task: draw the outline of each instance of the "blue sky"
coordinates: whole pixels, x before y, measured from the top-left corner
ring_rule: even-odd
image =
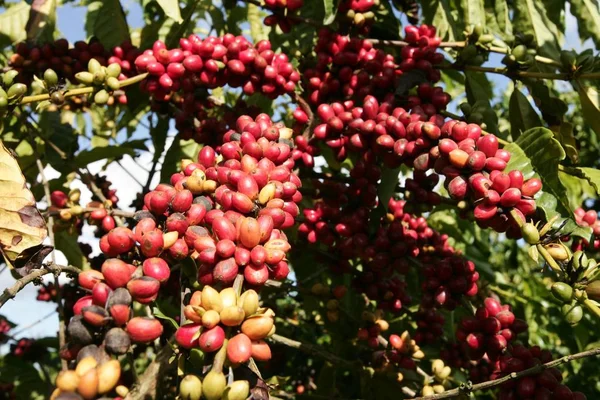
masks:
[[[19,293],[16,300],[8,303],[1,311],[8,319],[16,323],[21,327],[27,326],[55,309],[55,305],[51,303],[42,303],[35,300],[37,287],[30,285]],[[67,4],[59,8],[57,18],[58,29],[70,42],[85,39],[83,35],[84,29],[86,9],[82,7],[77,7]],[[129,205],[139,188],[135,181],[126,174],[117,165],[111,165],[105,173],[118,191],[121,205]],[[586,41],[584,45],[580,43],[575,19],[567,11],[566,18],[567,33],[564,48],[579,50],[592,47],[591,40]],[[43,322],[28,329],[24,335],[35,338],[47,336],[54,336],[58,326],[57,318],[53,316]],[[139,3],[129,0],[122,0],[122,4],[127,13],[127,18],[131,28],[141,28],[143,24],[142,11]],[[146,181],[147,173],[130,159],[126,158],[121,163],[142,182]],[[512,87],[509,79],[499,75],[489,76],[494,83],[496,93],[500,93]],[[13,280],[8,271],[4,271],[0,276],[0,290],[12,284]],[[84,240],[95,243],[92,231],[89,227],[84,230]],[[91,195],[85,187],[79,185],[82,191],[82,205],[90,199]],[[139,162],[148,168],[151,161],[151,154],[143,154]],[[99,172],[102,166],[101,162],[90,165],[91,172]],[[500,59],[499,55],[494,55],[490,62],[497,65]],[[56,177],[57,173],[50,169],[46,171],[49,178]],[[2,345],[0,352],[6,351],[7,347]],[[65,260],[59,257],[58,262]],[[139,134],[146,134],[144,130]]]

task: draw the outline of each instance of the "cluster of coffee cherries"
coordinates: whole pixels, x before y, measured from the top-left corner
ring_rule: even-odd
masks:
[[[298,22],[294,17],[294,13],[304,5],[304,0],[264,0],[264,7],[274,13],[265,17],[264,22],[266,26],[278,26],[285,33],[290,32],[292,26]]]
[[[394,108],[390,100],[380,103],[374,96],[367,96],[361,107],[355,107],[352,102],[321,104],[317,113],[322,123],[315,128],[314,136],[333,149],[339,159],[344,159],[349,152],[364,152],[372,149],[389,166],[396,166],[402,163],[421,172],[427,172],[432,169],[439,175],[446,176],[445,185],[451,197],[457,200],[468,200],[473,207],[473,214],[478,224],[483,227],[490,227],[513,238],[522,236],[519,226],[510,214],[512,210],[523,220],[535,212],[536,206],[533,197],[541,188],[541,181],[535,177],[525,181],[521,171],[504,172],[510,157],[510,152],[499,148],[498,139],[492,134],[483,134],[480,126],[454,120],[446,120],[439,114],[430,115],[421,108],[408,112],[403,108]]]
[[[547,369],[539,373],[516,379],[510,380],[501,385],[498,396],[498,400],[523,400],[527,399],[554,400],[587,400],[586,396],[580,392],[574,392],[565,385],[561,383],[563,379],[561,372],[556,367]],[[546,350],[541,350],[538,346],[528,347],[520,345],[509,346],[505,354],[500,356],[495,369],[490,376],[490,379],[497,379],[513,373],[517,373],[529,368],[552,361],[552,354]]]
[[[148,72],[150,76],[141,83],[142,89],[152,94],[155,100],[169,100],[174,91],[192,92],[199,87],[211,88],[222,87],[226,85],[236,88],[241,87],[246,94],[261,93],[272,98],[288,93],[293,93],[301,75],[294,68],[285,54],[277,54],[272,51],[270,42],[265,40],[253,45],[244,37],[227,34],[222,37],[210,36],[204,39],[194,35],[180,39],[180,48],[168,49],[163,41],[156,41],[151,49],[146,50],[134,61],[138,72]]]
[[[92,270],[84,271],[79,274],[78,280],[80,287],[91,293],[78,299],[73,306],[74,316],[69,323],[67,329],[69,336],[69,353],[64,353],[71,357],[77,354],[79,348],[102,341],[103,348],[111,354],[120,355],[128,351],[132,343],[149,343],[163,334],[163,327],[158,320],[148,317],[133,317],[133,300],[143,304],[148,304],[156,299],[160,286],[168,280],[170,273],[169,265],[161,258],[149,258],[138,268],[117,258],[111,258],[102,263],[102,271]],[[128,228],[116,228],[109,235],[123,231]]]
[[[125,386],[118,384],[121,377],[121,366],[119,361],[106,356],[102,357],[95,355],[88,355],[79,359],[74,370],[67,370],[59,372],[56,378],[56,388],[53,392],[50,398],[51,400],[74,399],[81,399],[88,400],[95,399],[100,395],[109,395],[114,392],[120,398],[124,398],[129,392]],[[92,353],[84,350],[84,354]]]
[[[344,0],[339,3],[338,12],[346,18],[350,23],[359,28],[364,28],[363,31],[366,31],[369,26],[375,21],[375,13],[371,10],[374,6],[378,6],[380,4],[379,0]]]
[[[297,204],[303,197],[298,189],[302,183],[293,171],[294,163],[291,157],[290,137],[291,130],[273,122],[263,114],[254,119],[245,115],[239,118],[236,125],[237,130],[226,133],[219,152],[207,145],[199,153],[197,162],[186,162],[181,173],[174,174],[171,178],[177,200],[170,201],[171,194],[157,190],[145,196],[145,207],[156,215],[160,215],[168,211],[169,204],[187,213],[188,217],[176,213],[168,216],[167,226],[171,220],[183,220],[179,225],[192,255],[199,265],[199,281],[203,284],[223,283],[231,285],[238,272],[243,273],[247,284],[261,286],[269,279],[282,280],[288,275],[289,267],[285,259],[290,246],[282,229],[291,227],[299,211]],[[186,196],[185,208],[179,205],[180,196]],[[197,196],[192,205],[193,196]]]
[[[361,318],[364,325],[357,331],[357,339],[360,341],[366,341],[366,343],[370,348],[375,349],[382,347],[384,342],[380,336],[382,332],[386,332],[389,328],[389,324],[383,317],[383,310],[378,309],[373,312],[367,311],[363,311]]]
[[[477,283],[479,279],[479,274],[476,270],[473,262],[456,255],[441,259],[441,260],[426,255],[420,259],[423,266],[422,273],[425,279],[422,283],[423,294],[422,303],[424,307],[435,307],[440,306],[451,310],[457,307],[460,303],[460,298],[464,295],[471,297],[475,296],[478,291]]]
[[[433,380],[427,377],[421,392],[423,396],[431,396],[437,394],[443,393],[450,384],[449,378],[452,372],[451,368],[449,366],[445,365],[443,360],[439,359],[432,360],[432,368],[431,366],[432,376]]]
[[[16,46],[15,53],[10,57],[9,66],[19,73],[19,81],[28,85],[33,81],[33,75],[40,76],[48,69],[54,70],[59,78],[73,80],[75,74],[85,70],[90,60],[94,59],[104,67],[115,62],[120,65],[124,78],[134,75],[133,63],[139,52],[129,41],[125,42],[109,51],[98,41],[93,39],[88,42],[76,41],[71,48],[66,39],[60,39],[41,45],[30,43],[21,43]]]
[[[586,249],[587,250],[591,248],[597,252],[600,248],[600,220],[598,219],[598,215],[596,211],[591,209],[586,211],[583,207],[579,207],[574,212],[576,223],[583,227],[591,227],[593,231],[593,241],[591,245],[587,240],[579,239],[575,239],[572,246],[574,251]]]
[[[28,338],[22,338],[15,341],[17,342],[10,345],[10,354],[16,357],[22,358],[26,358],[31,355],[35,353],[34,349],[35,345],[35,340]]]
[[[380,49],[375,49],[370,41],[346,36],[325,29],[319,30],[319,37],[315,50],[317,54],[316,63],[312,68],[306,69],[303,76],[306,80],[306,86],[309,92],[309,101],[315,105],[338,99],[364,98],[368,94],[379,92],[383,94],[393,92],[397,85],[399,79],[403,73],[416,69],[425,73],[429,81],[436,82],[440,80],[440,72],[432,67],[442,62],[444,58],[442,54],[435,52],[441,40],[435,36],[435,28],[423,25],[417,28],[412,26],[406,28],[406,39],[410,44],[402,49],[401,54],[402,61],[397,64],[392,54],[388,54]],[[443,97],[449,101],[449,95]]]
[[[0,316],[0,343],[4,343],[5,341],[8,337],[6,334],[12,329],[12,327],[8,320],[7,321],[4,317]]]
[[[57,293],[57,289],[54,283],[51,282],[46,284],[42,284],[38,291],[36,298],[37,301],[47,302],[51,302],[55,301]]]
[[[497,360],[503,354],[510,342],[514,340],[518,334],[527,330],[527,324],[522,320],[516,318],[509,305],[502,305],[493,298],[489,297],[484,300],[484,305],[477,309],[475,316],[462,319],[456,332],[456,337],[459,342],[466,343],[469,356],[472,360],[477,360],[486,356],[491,361]]]
[[[414,320],[415,319],[417,327],[414,337],[417,343],[422,345],[436,343],[442,335],[445,319],[443,315],[434,308],[420,308],[415,314]]]
[[[401,382],[404,378],[403,374],[397,370],[400,369],[416,371],[417,366],[417,362],[424,359],[425,355],[408,331],[404,331],[401,335],[393,334],[388,337],[386,348],[382,350],[377,350],[372,353],[372,364],[375,369],[381,371],[392,371],[395,375],[396,381]],[[382,344],[386,343],[385,337],[381,339]]]
[[[231,129],[235,128],[238,115],[242,114],[251,116],[253,118],[257,117],[261,112],[260,107],[249,105],[241,99],[237,100],[236,104],[232,106],[215,104],[217,103],[205,93],[196,92],[192,92],[173,97],[170,106],[175,105],[180,109],[175,113],[175,126],[178,131],[181,139],[187,140],[192,139],[204,145],[220,145],[224,134]],[[164,103],[156,103],[160,105],[167,105]]]
[[[336,322],[340,319],[339,305],[340,307],[339,301],[346,295],[348,288],[344,285],[339,285],[332,288],[323,283],[317,282],[311,288],[311,293],[322,300],[322,304],[326,310],[327,319],[331,322]]]
[[[250,289],[238,296],[234,288],[225,288],[219,292],[210,286],[205,286],[202,291],[195,291],[184,309],[184,313],[187,322],[178,328],[175,337],[177,344],[184,349],[198,348],[207,354],[216,352],[225,346],[227,359],[232,365],[239,365],[247,362],[251,357],[258,361],[268,361],[271,357],[271,351],[264,339],[275,332],[273,309],[259,308],[259,297],[256,291]],[[225,329],[240,331],[226,334]]]

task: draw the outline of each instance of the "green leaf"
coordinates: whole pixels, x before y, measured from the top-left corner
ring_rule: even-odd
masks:
[[[584,118],[586,123],[593,129],[599,139],[600,137],[600,93],[595,89],[591,87],[587,87],[582,84],[581,81],[577,80],[573,84],[579,95]]]
[[[579,161],[579,156],[577,148],[577,144],[573,133],[574,129],[573,124],[563,121],[559,127],[552,127],[552,129],[555,134],[556,139],[559,141],[565,150],[570,160],[576,165]]]
[[[261,14],[260,8],[256,5],[248,3],[247,12],[247,19],[250,26],[250,34],[252,39],[255,44],[262,40],[268,39],[268,35],[266,31],[266,27],[263,22],[263,17]]]
[[[57,0],[43,0],[33,2],[30,11],[26,27],[27,35],[27,39],[36,42],[48,42],[53,40],[54,36],[56,17]]]
[[[509,118],[511,125],[511,134],[514,141],[519,137],[521,133],[531,128],[537,127],[542,125],[538,115],[531,105],[527,98],[519,89],[515,87],[509,101]]]
[[[484,8],[484,0],[461,0],[460,3],[463,12],[463,16],[466,26],[472,26],[480,24],[485,28],[486,22],[486,14]]]
[[[323,0],[323,7],[325,11],[324,19],[323,20],[323,24],[326,25],[333,23],[337,14],[339,0]]]
[[[89,270],[90,266],[86,256],[84,255],[79,246],[77,240],[79,235],[71,235],[65,230],[60,230],[55,233],[55,248],[63,253],[67,259],[68,263],[83,270]]]
[[[171,323],[175,329],[179,329],[179,324],[172,318],[166,315],[157,307],[153,307],[153,315],[157,318],[165,320]]]
[[[535,79],[531,79],[523,79],[523,81],[527,86],[536,106],[541,110],[543,119],[550,125],[556,125],[560,124],[565,114],[568,110],[566,103],[557,97],[551,92],[549,87],[543,81]]]
[[[531,178],[534,171],[539,176],[543,183],[543,191],[554,196],[557,200],[557,204],[556,208],[561,215],[572,215],[572,211],[568,202],[566,190],[559,178],[558,173],[559,162],[566,157],[565,152],[560,144],[554,137],[553,132],[548,129],[542,127],[538,127],[527,130],[515,142],[505,146],[505,149],[511,153],[511,159],[506,169],[508,171],[516,169],[521,171],[526,179]]]
[[[25,40],[27,37],[25,28],[29,17],[30,6],[24,1],[5,10],[0,15],[0,45],[2,48],[21,41]]]
[[[575,175],[587,180],[594,189],[599,197],[600,195],[600,170],[594,168],[586,167],[579,168],[575,168],[576,171],[581,174]]]
[[[67,173],[71,172],[69,164],[73,159],[76,151],[78,150],[78,145],[77,136],[69,122],[62,119],[63,115],[59,112],[51,112],[47,111],[42,113],[39,120],[39,127],[45,141],[45,158],[58,172]]]
[[[425,23],[436,26],[438,36],[449,41],[454,41],[462,38],[462,31],[464,28],[464,20],[457,18],[457,13],[453,12],[449,4],[448,0],[421,0],[421,5]]]
[[[374,38],[392,40],[400,39],[400,27],[398,18],[394,13],[393,9],[388,1],[383,1],[375,11],[376,16],[375,18],[375,22],[371,27],[370,35]]]
[[[167,151],[162,165],[161,174],[161,182],[169,181],[172,174],[178,171],[181,160],[185,158],[191,159],[195,159],[201,147],[201,145],[192,140],[183,141],[175,138]]]
[[[164,11],[166,16],[172,19],[179,24],[183,22],[183,19],[182,19],[178,0],[157,0],[158,3]]]
[[[89,3],[88,8],[85,25],[86,32],[88,36],[94,36],[107,48],[111,48],[119,45],[129,38],[129,30],[125,16],[119,0],[94,0]]]
[[[536,205],[543,213],[546,220],[549,220],[558,215],[565,215],[563,212],[558,211],[561,207],[556,197],[549,193],[543,192],[536,200]],[[558,218],[552,227],[556,228],[563,224],[565,220],[567,221],[562,230],[562,231],[571,235],[583,238],[589,241],[593,232],[590,227],[582,227],[576,224],[576,222],[571,218]],[[572,215],[571,213],[566,215]]]
[[[486,75],[480,72],[467,71],[465,74],[465,88],[468,102],[473,105],[473,104],[478,103],[486,106],[487,112],[483,113],[483,120],[486,125],[487,130],[493,133],[498,133],[498,118],[491,108],[490,101],[493,97],[493,92],[491,84]]]
[[[132,156],[136,155],[134,151],[131,147],[119,146],[112,146],[96,147],[92,149],[82,151],[75,157],[74,162],[76,166],[82,168],[86,166],[91,163],[108,158],[115,159],[127,154]]]
[[[493,32],[499,34],[503,38],[507,38],[513,34],[512,24],[509,13],[509,8],[507,4],[506,0],[485,0],[486,8],[486,13],[495,19],[498,27],[498,31]],[[490,8],[494,12],[488,12],[487,9]]]
[[[167,135],[169,130],[169,118],[162,117],[158,116],[158,123],[153,128],[151,132],[152,141],[154,146],[154,151],[153,162],[159,160],[164,150],[166,142]]]
[[[582,42],[587,38],[591,37],[596,46],[600,46],[600,16],[599,5],[596,0],[570,0],[570,12],[577,20],[579,34]]]
[[[382,174],[381,181],[378,187],[378,193],[379,203],[387,210],[389,200],[393,195],[396,191],[396,187],[398,183],[401,166],[393,169],[387,168],[383,168]]]
[[[534,0],[515,0],[514,5],[513,27],[514,31],[524,34],[532,34],[535,39],[541,55],[557,60],[560,58],[560,49],[559,40],[561,35],[556,25],[548,17],[548,12],[543,2]]]

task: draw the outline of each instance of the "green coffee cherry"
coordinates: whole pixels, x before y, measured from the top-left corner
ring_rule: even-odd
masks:
[[[120,81],[116,78],[111,76],[107,78],[106,83],[109,88],[113,90],[116,90],[120,89]]]
[[[585,290],[589,298],[598,301],[600,300],[600,280],[598,280],[590,283],[586,286]]]
[[[75,77],[79,82],[86,85],[90,85],[92,84],[94,80],[94,76],[93,74],[89,72],[84,71],[76,74]]]
[[[106,67],[106,72],[109,77],[119,78],[118,77],[121,72],[121,68],[119,64],[117,63],[113,63]]]
[[[512,51],[512,55],[515,57],[516,61],[523,61],[527,54],[527,47],[524,45],[517,45]]]
[[[179,394],[182,400],[200,400],[202,396],[202,382],[197,376],[193,375],[186,375],[182,380],[179,387]]]
[[[467,116],[472,113],[472,108],[470,104],[466,102],[462,103],[461,103],[459,107],[464,115]]]
[[[56,91],[51,94],[50,99],[51,102],[56,105],[60,105],[64,104],[65,100],[63,93],[59,91]]]
[[[7,109],[8,105],[8,99],[5,94],[4,96],[0,95],[0,111],[3,111]]]
[[[16,83],[11,86],[10,87],[7,92],[8,98],[11,99],[17,98],[23,96],[27,91],[27,86],[24,84],[20,83]]]
[[[536,244],[540,241],[540,236],[538,231],[536,227],[531,223],[525,223],[521,228],[522,235],[525,241],[529,244]]]
[[[18,71],[14,70],[12,70],[5,72],[2,76],[2,80],[5,87],[9,87],[13,84],[14,80],[18,74]]]
[[[569,324],[574,325],[578,323],[582,319],[583,315],[583,309],[579,304],[575,303],[573,304],[567,304],[563,305],[561,310],[566,320]]]
[[[551,286],[551,291],[554,297],[558,300],[565,303],[570,303],[572,299],[573,294],[573,290],[571,286],[566,283],[562,282],[556,282]]]
[[[233,382],[227,386],[222,396],[221,400],[244,400],[248,398],[250,389],[248,381],[244,380],[239,380]]]
[[[98,85],[99,85],[103,84],[106,78],[106,73],[103,67],[101,69],[93,74],[93,84]]]
[[[45,82],[47,86],[55,86],[58,82],[58,76],[55,71],[51,69],[47,69],[44,73],[43,77]]]
[[[102,89],[95,94],[94,98],[94,102],[99,105],[103,105],[107,103],[109,99],[109,94],[106,90]]]
[[[473,29],[473,33],[474,39],[478,39],[483,33],[483,26],[479,23],[475,25]]]
[[[477,49],[474,45],[470,44],[471,45],[468,45],[463,49],[461,53],[461,57],[464,61],[468,61],[470,60],[477,55]]]
[[[88,71],[93,74],[97,73],[97,72],[101,71],[102,67],[100,63],[95,59],[93,58],[91,58],[88,63]]]

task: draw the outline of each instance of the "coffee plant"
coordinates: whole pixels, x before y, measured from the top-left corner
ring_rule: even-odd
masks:
[[[598,84],[600,77],[600,10],[597,0],[546,1],[274,0],[40,1],[0,1],[0,280],[0,399],[119,400],[414,399],[584,400],[600,398],[598,360],[600,352],[600,218],[600,98]]]

